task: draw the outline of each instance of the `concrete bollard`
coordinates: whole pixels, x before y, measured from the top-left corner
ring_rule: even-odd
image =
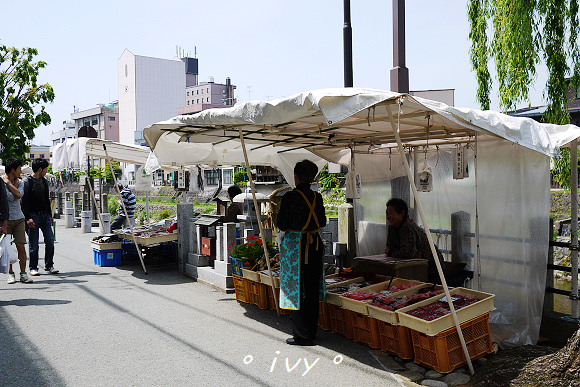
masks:
[[[90,233],[91,231],[91,225],[92,221],[91,216],[91,211],[82,211],[81,214],[81,227],[82,233]]]
[[[64,208],[65,224],[65,228],[73,228],[77,225],[75,225],[74,213],[74,209],[72,206],[72,201],[66,201],[65,206],[66,204],[65,210]]]
[[[100,235],[110,234],[111,217],[111,213],[101,213],[100,216],[101,216],[102,224],[99,221],[99,231]]]

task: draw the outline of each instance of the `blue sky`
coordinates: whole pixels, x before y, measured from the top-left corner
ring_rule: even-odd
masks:
[[[196,47],[201,82],[212,76],[221,84],[228,76],[237,87],[236,94],[239,102],[255,99],[270,100],[313,89],[343,86],[343,58],[342,54],[343,2],[338,0],[295,1],[256,0],[236,1],[232,0],[196,1],[167,0],[163,1],[103,1],[95,2],[73,1],[3,1],[2,5],[2,24],[0,28],[0,43],[9,46],[38,48],[40,59],[48,62],[48,67],[41,72],[41,81],[50,83],[55,89],[55,102],[46,108],[52,117],[52,124],[37,129],[34,144],[50,144],[50,134],[61,129],[63,121],[69,119],[74,106],[83,110],[118,99],[117,82],[117,60],[126,48],[137,55],[172,59],[176,54],[176,45],[192,56]],[[406,62],[410,71],[410,90],[455,89],[455,106],[478,108],[475,98],[477,84],[469,63],[468,21],[466,15],[466,1],[406,0]],[[354,86],[390,90],[389,72],[392,67],[392,1],[351,0],[353,43]],[[531,104],[542,105],[542,89],[546,78],[541,75],[531,93]],[[498,109],[497,98],[494,94],[491,109]]]

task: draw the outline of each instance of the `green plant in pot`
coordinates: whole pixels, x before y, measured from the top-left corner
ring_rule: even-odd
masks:
[[[244,268],[251,270],[256,266],[256,262],[262,257],[264,253],[262,240],[253,236],[245,238],[245,242],[237,245],[233,242],[229,245],[230,255],[231,257],[240,259]],[[273,254],[275,250],[270,241],[266,240],[266,244],[269,253]]]

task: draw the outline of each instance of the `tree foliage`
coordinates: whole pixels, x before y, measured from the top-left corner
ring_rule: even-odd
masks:
[[[38,79],[39,70],[48,64],[43,61],[34,61],[34,57],[39,54],[35,48],[24,48],[20,50],[13,47],[0,45],[0,142],[4,148],[0,155],[2,159],[12,156],[23,159],[28,150],[26,141],[34,138],[34,130],[41,125],[47,125],[52,121],[43,104],[54,101],[54,90],[49,84],[39,84]],[[35,110],[40,104],[40,112]]]
[[[482,109],[489,109],[491,101],[492,79],[489,69],[489,62],[493,60],[497,75],[500,108],[504,111],[515,109],[517,103],[529,101],[529,87],[535,80],[539,63],[545,63],[549,76],[542,96],[548,105],[543,117],[543,121],[557,124],[566,124],[570,122],[569,107],[569,90],[577,90],[580,83],[580,50],[576,39],[580,31],[578,17],[578,0],[470,0],[468,4],[468,16],[470,24],[469,38],[471,42],[470,59],[478,81],[477,99]],[[565,168],[570,162],[565,157],[555,161],[556,170],[565,175],[554,174],[556,180],[562,184],[570,180],[569,173]]]

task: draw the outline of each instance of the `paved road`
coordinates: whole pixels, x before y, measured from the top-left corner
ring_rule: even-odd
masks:
[[[402,386],[402,382],[393,375],[385,371],[366,346],[326,331],[320,331],[319,345],[312,347],[296,347],[285,345],[284,340],[291,335],[288,318],[276,316],[275,312],[236,302],[235,295],[226,294],[179,274],[174,267],[148,267],[149,275],[144,274],[138,261],[126,263],[117,267],[99,267],[94,265],[90,240],[98,234],[96,227],[91,234],[83,234],[80,229],[65,229],[61,221],[57,226],[56,237],[55,267],[61,270],[61,274],[34,276],[34,284],[7,284],[5,275],[0,275],[0,386],[217,386],[226,383],[242,386],[322,386]]]

